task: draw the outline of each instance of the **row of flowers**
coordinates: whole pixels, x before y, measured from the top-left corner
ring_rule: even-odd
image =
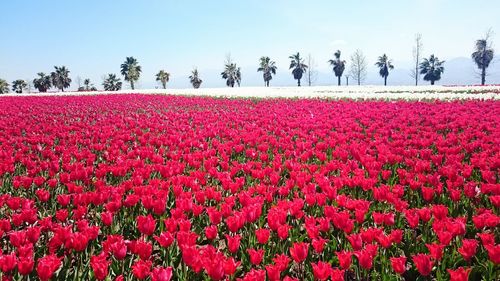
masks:
[[[0,106],[0,268],[3,280],[39,279],[46,280],[336,280],[494,280],[500,277],[500,211],[499,103],[494,101],[437,102],[366,102],[311,100],[245,100],[143,95],[110,95],[71,97],[3,97]]]
[[[295,87],[257,87],[223,88],[187,89],[169,89],[167,93],[175,95],[223,97],[232,97],[249,98],[253,97],[262,98],[319,98],[342,99],[365,100],[423,100],[427,101],[442,100],[467,100],[471,99],[484,100],[499,100],[500,87],[497,85],[489,85],[487,86],[393,86],[388,87],[382,86],[345,86],[341,87],[335,86]],[[111,92],[100,92],[93,91],[89,92],[56,92],[24,94],[11,94],[2,96],[25,96],[29,95],[40,96],[64,96],[109,95]],[[142,90],[135,90],[134,93],[147,94],[165,94],[165,89],[146,89]],[[111,93],[113,94],[122,94],[126,95],[130,94],[130,90],[123,90]]]

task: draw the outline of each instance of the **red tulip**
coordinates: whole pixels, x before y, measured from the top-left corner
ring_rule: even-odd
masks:
[[[282,240],[284,240],[288,238],[289,232],[289,230],[292,228],[288,225],[284,224],[279,227],[277,231],[278,233],[278,237]]]
[[[442,205],[433,205],[432,210],[432,212],[435,218],[439,220],[441,220],[447,217],[448,213],[448,209],[446,206]]]
[[[413,261],[418,271],[421,275],[426,276],[430,275],[432,269],[433,263],[431,260],[429,255],[423,254],[417,254],[413,256]]]
[[[230,276],[234,274],[235,274],[236,271],[241,262],[237,262],[234,260],[235,259],[231,257],[227,259],[226,260],[224,264],[224,272],[225,274]]]
[[[278,265],[266,265],[266,270],[268,278],[271,281],[280,281],[281,279],[281,277],[280,276],[282,271],[280,269]]]
[[[155,267],[151,272],[150,274],[151,278],[152,281],[170,281],[173,275],[173,271],[172,267]]]
[[[17,264],[17,258],[15,253],[10,253],[12,254],[4,255],[0,255],[0,268],[2,272],[7,273],[8,273],[16,268]]]
[[[371,269],[373,265],[373,261],[374,255],[370,251],[365,249],[365,250],[355,252],[354,254],[357,258],[360,265],[363,269]]]
[[[490,233],[479,233],[478,235],[480,238],[483,245],[483,246],[490,245],[494,245],[495,243],[495,238],[494,234]]]
[[[351,245],[354,251],[355,250],[360,250],[362,247],[362,242],[363,242],[360,235],[358,234],[352,234],[348,236],[347,237],[347,238]]]
[[[339,264],[342,269],[348,269],[350,266],[352,262],[352,253],[348,251],[339,251],[341,252],[336,252],[337,257],[339,261]]]
[[[500,245],[487,245],[483,246],[485,247],[488,253],[488,255],[491,261],[496,264],[500,264]]]
[[[43,189],[39,189],[35,192],[40,202],[46,202],[48,201],[50,197],[50,193],[47,190]]]
[[[300,263],[307,259],[309,244],[303,242],[299,242],[297,243],[293,243],[292,247],[290,249],[290,254],[292,258],[295,262]]]
[[[337,268],[333,269],[332,268],[331,275],[331,281],[344,281],[345,271],[346,270],[335,269]]]
[[[139,231],[143,234],[148,236],[153,234],[155,230],[156,226],[156,223],[154,218],[149,214],[150,215],[144,216],[138,216],[137,219],[137,227]]]
[[[436,244],[426,244],[426,246],[428,249],[430,253],[430,254],[435,261],[439,261],[441,260],[443,255],[443,251],[445,247],[444,245]]]
[[[229,251],[232,253],[236,253],[238,250],[239,249],[240,245],[241,236],[237,235],[234,236],[230,236],[226,234],[226,237]]]
[[[270,235],[270,231],[268,229],[264,229],[260,228],[262,229],[258,229],[255,231],[256,237],[258,242],[263,245],[267,243],[269,239]]]
[[[109,226],[112,225],[113,221],[113,214],[110,212],[105,212],[101,213],[101,219],[103,223],[105,226]]]
[[[459,267],[457,270],[447,269],[450,275],[450,281],[468,281],[469,279],[469,274],[471,270],[470,268],[464,269],[463,267]]]
[[[166,248],[167,248],[173,243],[174,239],[173,235],[169,232],[163,232],[158,236],[154,236],[154,239],[159,243],[161,247]]]
[[[214,240],[217,236],[218,231],[217,226],[213,225],[209,226],[208,225],[205,229],[205,235],[208,240]]]
[[[101,254],[96,256],[92,256],[90,260],[90,264],[94,273],[94,277],[98,280],[105,280],[108,274],[108,267],[110,263],[107,259],[106,255]]]
[[[151,269],[152,262],[150,261],[139,260],[132,265],[132,272],[134,276],[135,277],[140,280],[147,278],[150,273]]]
[[[138,241],[136,241],[136,243],[135,248],[133,252],[139,256],[142,260],[147,260],[151,257],[152,251],[152,245],[151,243],[140,240]]]
[[[326,280],[330,276],[332,268],[331,267],[329,263],[321,261],[317,262],[319,263],[311,263],[312,269],[313,269],[313,273],[315,280]]]
[[[273,259],[274,264],[277,265],[280,271],[283,271],[287,269],[290,261],[290,259],[287,255],[283,254],[276,254],[276,255]]]
[[[249,249],[247,251],[250,257],[250,262],[254,265],[259,265],[262,261],[264,254],[264,250],[260,249],[261,250]]]
[[[478,241],[474,239],[463,239],[462,241],[462,245],[458,250],[458,251],[466,261],[470,261],[470,260],[476,253],[477,248],[478,244]]]
[[[42,281],[46,281],[52,278],[52,276],[57,269],[61,266],[61,261],[57,256],[53,255],[48,255],[39,259],[37,264],[36,269],[38,276]]]
[[[34,244],[37,242],[38,242],[41,232],[41,227],[34,226],[32,227],[27,228],[26,235],[28,241]]]
[[[33,258],[34,257],[21,257],[23,258],[19,258],[17,265],[19,273],[24,276],[29,275],[33,270],[35,262]]]
[[[322,238],[317,238],[319,239],[313,239],[311,243],[312,246],[315,252],[319,254],[322,253],[327,242],[328,241]]]
[[[391,257],[390,259],[392,267],[395,272],[399,274],[403,274],[406,270],[406,257],[402,256],[403,257]]]

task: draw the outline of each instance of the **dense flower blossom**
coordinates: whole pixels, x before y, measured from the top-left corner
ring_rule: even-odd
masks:
[[[347,280],[384,276],[388,279],[415,278],[467,280],[469,274],[493,281],[499,273],[500,249],[497,230],[500,225],[498,209],[500,202],[498,147],[500,136],[498,101],[347,101],[293,99],[240,100],[131,94],[120,95],[65,97],[0,97],[0,240],[0,275],[6,280],[25,279],[56,280],[124,280],[128,278],[157,281],[210,279],[215,280]]]

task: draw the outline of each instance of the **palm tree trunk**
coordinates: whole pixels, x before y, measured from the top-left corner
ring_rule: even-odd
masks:
[[[485,69],[484,63],[482,67],[481,80],[481,85],[485,85],[486,67]]]
[[[133,80],[130,81],[131,87],[131,89],[134,90],[134,84]]]
[[[300,87],[301,86],[300,81],[300,79],[298,79],[298,87]]]
[[[434,85],[435,81],[433,80],[431,80],[431,85]]]
[[[166,89],[166,82],[162,82],[163,89]]]
[[[341,84],[341,76],[338,76],[338,86],[342,85]]]
[[[384,86],[387,86],[387,76],[384,76]]]

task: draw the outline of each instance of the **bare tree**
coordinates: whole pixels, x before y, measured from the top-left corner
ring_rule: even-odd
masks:
[[[361,50],[357,49],[354,54],[351,55],[351,66],[349,76],[360,85],[366,79],[367,69],[367,65],[366,58]]]
[[[31,79],[27,79],[25,80],[27,84],[26,90],[27,88],[28,93],[31,93],[31,91],[33,87],[32,81]]]
[[[76,80],[77,86],[79,88],[82,86],[82,84],[81,86],[82,80],[80,76],[77,76],[75,80]]]
[[[307,74],[307,78],[308,86],[311,86],[316,82],[318,73],[316,69],[317,65],[314,59],[310,53],[309,53],[307,57],[306,58],[307,64],[309,68],[309,70]]]
[[[410,76],[415,79],[415,84],[417,87],[420,77],[419,69],[420,63],[420,61],[422,57],[423,46],[422,39],[422,35],[418,32],[415,36],[415,44],[413,48],[413,55],[414,67],[415,68],[410,71]]]

